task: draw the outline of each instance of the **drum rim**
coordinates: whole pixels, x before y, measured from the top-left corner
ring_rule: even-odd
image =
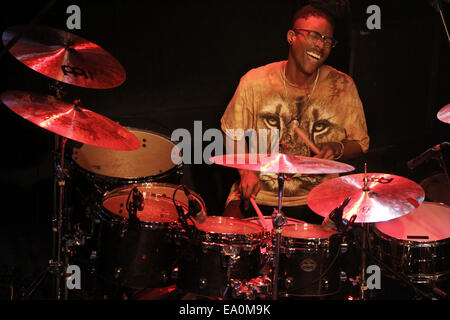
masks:
[[[310,237],[294,238],[296,237],[283,236],[283,231],[281,235],[282,241],[285,239],[287,240],[290,239],[299,240],[297,241],[306,240],[319,240],[323,241],[328,240],[333,236],[337,235],[340,233],[336,230],[330,230],[327,232],[333,232],[328,236],[330,237]],[[306,223],[298,223],[301,224],[316,225],[314,224],[308,223],[304,222]],[[296,224],[292,224],[288,226],[292,226]],[[322,225],[318,225],[316,226],[320,226]]]
[[[244,221],[244,219],[237,218],[233,217],[219,216],[208,216],[207,219],[225,218],[225,220],[230,220],[252,224],[252,228],[254,226],[259,229],[259,231],[254,233],[244,234],[229,233],[211,232],[201,230],[196,227],[200,236],[199,241],[206,245],[228,246],[233,245],[252,244],[262,243],[264,236],[264,228],[248,221]],[[217,243],[214,241],[236,241],[238,240],[242,241],[234,244],[222,243],[221,242]]]
[[[128,218],[123,217],[105,208],[103,204],[107,199],[113,198],[114,193],[127,189],[131,190],[134,186],[138,187],[144,185],[154,185],[166,187],[173,187],[174,192],[179,185],[172,184],[163,182],[141,182],[143,183],[132,184],[128,184],[120,186],[108,191],[104,192],[98,205],[100,208],[97,215],[105,222],[121,224],[128,225]],[[140,225],[150,228],[154,228],[158,226],[178,226],[178,219],[171,222],[158,222],[140,221]],[[201,201],[201,205],[205,215],[207,215],[206,206],[204,201],[202,197],[194,191],[188,188],[192,195],[196,198]],[[101,216],[106,215],[111,217],[110,221],[108,221]]]
[[[420,241],[411,240],[403,239],[396,238],[389,235],[378,229],[377,224],[384,222],[377,222],[373,224],[373,229],[375,234],[383,240],[390,242],[396,242],[399,244],[407,246],[412,245],[416,247],[436,247],[444,244],[450,241],[450,237],[438,240]],[[450,207],[443,203],[431,201],[425,201],[420,205],[426,204],[442,206],[447,207],[450,211]],[[395,219],[390,220],[385,222],[394,221]]]
[[[81,166],[74,158],[74,151],[75,149],[79,150],[84,144],[79,148],[72,148],[72,153],[70,157],[71,162],[77,167],[77,169],[94,177],[90,179],[95,179],[95,177],[99,177],[101,179],[107,180],[111,180],[115,179],[121,181],[139,181],[154,180],[158,180],[167,176],[180,169],[183,165],[183,163],[178,164],[174,164],[174,166],[167,170],[163,172],[154,175],[137,177],[124,177],[110,176],[98,173],[95,173]],[[177,147],[177,144],[164,134],[152,131],[153,130],[125,126],[126,129],[130,131],[134,130],[137,131],[141,131],[159,136],[173,143],[173,147]]]

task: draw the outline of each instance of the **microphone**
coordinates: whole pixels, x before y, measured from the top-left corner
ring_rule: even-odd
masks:
[[[206,218],[206,216],[202,210],[202,207],[198,200],[197,200],[185,186],[183,186],[183,190],[188,199],[188,216],[192,216],[200,224],[205,222]]]
[[[437,152],[441,151],[442,147],[447,146],[449,146],[450,144],[449,142],[443,142],[439,144],[431,148],[430,148],[418,156],[414,158],[407,162],[407,165],[410,170],[414,169],[426,160],[433,156]]]
[[[133,190],[133,203],[137,210],[142,211],[143,211],[144,207],[144,200],[142,192],[139,191],[137,187],[134,187]]]
[[[144,207],[144,199],[143,195],[138,189],[136,186],[133,186],[128,196],[128,198],[126,204],[126,208],[129,214],[129,221],[131,225],[136,224],[140,222],[137,216],[137,211],[143,211]]]

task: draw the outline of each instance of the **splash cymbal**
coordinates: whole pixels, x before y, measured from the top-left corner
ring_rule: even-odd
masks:
[[[350,201],[344,209],[343,218],[349,220],[352,216],[356,214],[356,223],[368,223],[386,221],[394,219],[407,214],[419,206],[424,200],[425,192],[417,183],[402,177],[389,174],[379,173],[367,173],[367,184],[364,183],[365,174],[358,174],[343,176],[326,181],[314,188],[309,194],[307,199],[307,203],[311,210],[320,215],[326,217],[340,204],[347,198],[351,197]]]
[[[18,60],[30,68],[46,76],[59,81],[73,85],[89,88],[102,89],[114,88],[122,84],[126,78],[126,74],[125,70],[119,62],[105,50],[99,46],[74,34],[60,30],[47,27],[37,26],[30,27],[24,26],[14,26],[5,30],[2,36],[3,43],[5,46],[18,35],[21,34],[19,40],[10,48],[9,52]]]
[[[45,129],[72,140],[104,148],[116,150],[134,150],[139,149],[141,144],[138,138],[132,133],[117,123],[103,116],[84,108],[82,108],[73,103],[61,101],[52,96],[49,96],[21,91],[8,91],[1,94],[1,99],[4,104],[18,115],[31,122]]]

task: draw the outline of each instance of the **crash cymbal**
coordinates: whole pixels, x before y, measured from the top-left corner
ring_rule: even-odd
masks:
[[[441,121],[446,123],[450,123],[450,104],[448,104],[441,109],[440,110],[437,115],[437,118]]]
[[[97,45],[78,36],[64,31],[47,27],[37,26],[30,27],[22,26],[14,26],[5,30],[2,36],[3,44],[5,45],[19,34],[23,33],[16,44],[15,43],[9,51],[14,57],[27,66],[36,71],[46,76],[59,81],[73,85],[89,88],[104,89],[117,87],[125,81],[126,77],[126,72],[120,63],[106,51]]]
[[[311,210],[320,215],[326,217],[347,198],[351,197],[350,201],[344,209],[343,214],[343,218],[349,220],[353,215],[357,215],[355,223],[368,223],[386,221],[400,217],[407,214],[416,208],[423,202],[425,193],[423,189],[416,183],[408,179],[402,177],[389,174],[377,173],[367,173],[367,184],[364,183],[365,174],[358,174],[343,176],[326,181],[314,188],[309,194],[307,199],[307,203]]]
[[[53,97],[39,94],[33,94],[21,91],[8,91],[1,94],[0,98],[5,105],[20,116],[43,128],[69,139],[99,147],[116,150],[135,150],[141,147],[140,141],[136,136],[115,122],[103,116],[89,110],[80,107],[72,103],[60,101]]]
[[[258,171],[262,173],[277,173],[294,174],[298,173],[303,174],[328,174],[354,171],[354,167],[343,163],[330,160],[295,155],[289,154],[277,153],[272,155],[262,154],[230,154],[217,156],[210,158],[210,161],[216,164],[239,169]]]

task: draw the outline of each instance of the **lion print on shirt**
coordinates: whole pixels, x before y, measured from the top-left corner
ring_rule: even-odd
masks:
[[[337,125],[335,119],[335,110],[331,110],[326,106],[324,102],[318,99],[312,99],[309,101],[303,97],[289,100],[280,95],[275,95],[271,100],[258,111],[256,130],[263,129],[269,130],[278,129],[280,133],[280,141],[279,152],[289,154],[304,156],[313,156],[307,146],[296,134],[291,126],[293,121],[298,121],[297,125],[304,131],[315,144],[326,142],[341,141],[346,138],[346,134],[345,129]],[[322,182],[324,175],[306,175],[297,174],[293,175],[288,175],[284,185],[284,196],[296,196],[307,193],[313,188]],[[277,192],[278,190],[277,174],[260,174],[261,185],[261,189],[266,191]]]

